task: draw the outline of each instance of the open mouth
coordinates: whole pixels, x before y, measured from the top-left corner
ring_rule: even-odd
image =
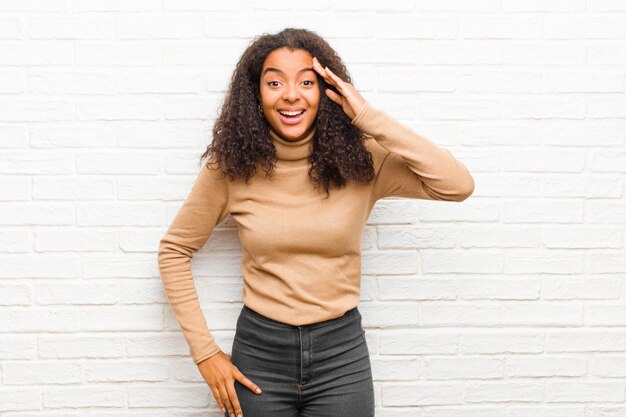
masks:
[[[306,110],[300,110],[299,112],[295,111],[278,111],[280,119],[282,123],[290,125],[297,124],[303,120]]]

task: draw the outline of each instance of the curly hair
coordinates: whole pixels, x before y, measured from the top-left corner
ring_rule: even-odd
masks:
[[[286,28],[275,34],[262,34],[253,39],[242,55],[234,71],[222,106],[212,130],[213,140],[199,159],[207,157],[218,164],[222,171],[233,181],[243,175],[246,184],[260,166],[270,178],[275,168],[276,154],[272,139],[269,133],[269,123],[258,111],[260,100],[260,80],[262,67],[267,55],[276,49],[286,47],[292,51],[298,49],[305,50],[345,81],[351,83],[351,78],[339,55],[321,36],[307,29]],[[308,174],[312,183],[318,189],[322,184],[327,196],[332,185],[338,188],[344,187],[349,179],[363,183],[369,183],[375,175],[371,153],[364,146],[365,135],[351,121],[340,106],[329,98],[324,92],[327,88],[339,94],[335,87],[326,83],[322,77],[316,73],[320,89],[320,102],[315,122],[316,126]]]

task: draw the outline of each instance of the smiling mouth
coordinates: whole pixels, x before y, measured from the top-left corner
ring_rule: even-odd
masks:
[[[305,111],[307,110],[301,110],[301,112],[300,113],[292,112],[284,112],[278,111],[280,120],[283,124],[292,125],[297,124],[301,121],[303,120]]]

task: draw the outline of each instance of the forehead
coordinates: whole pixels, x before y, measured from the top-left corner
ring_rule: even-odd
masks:
[[[313,62],[311,54],[307,51],[301,49],[297,49],[292,51],[286,48],[279,48],[268,54],[263,64],[263,71],[268,67],[272,67],[280,69],[287,73],[292,72],[296,72],[305,67],[311,67]]]

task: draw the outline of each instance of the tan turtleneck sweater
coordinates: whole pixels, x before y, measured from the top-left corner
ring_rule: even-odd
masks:
[[[158,254],[158,263],[165,291],[196,364],[218,353],[220,349],[209,329],[199,303],[190,267],[191,258],[207,241],[215,227],[230,214],[236,223],[243,252],[242,262],[243,282],[242,300],[245,305],[270,318],[293,325],[302,325],[338,317],[360,302],[361,255],[360,245],[365,224],[376,201],[387,196],[453,201],[462,201],[473,193],[474,181],[467,168],[447,150],[438,146],[368,103],[351,122],[368,136],[364,145],[372,154],[376,177],[368,186],[350,180],[344,189],[330,189],[330,198],[324,199],[324,191],[316,190],[308,177],[308,157],[311,153],[314,131],[300,141],[290,142],[272,134],[277,156],[273,179],[267,179],[262,170],[246,185],[242,179],[232,182],[215,167],[203,166],[189,194],[160,242]]]

